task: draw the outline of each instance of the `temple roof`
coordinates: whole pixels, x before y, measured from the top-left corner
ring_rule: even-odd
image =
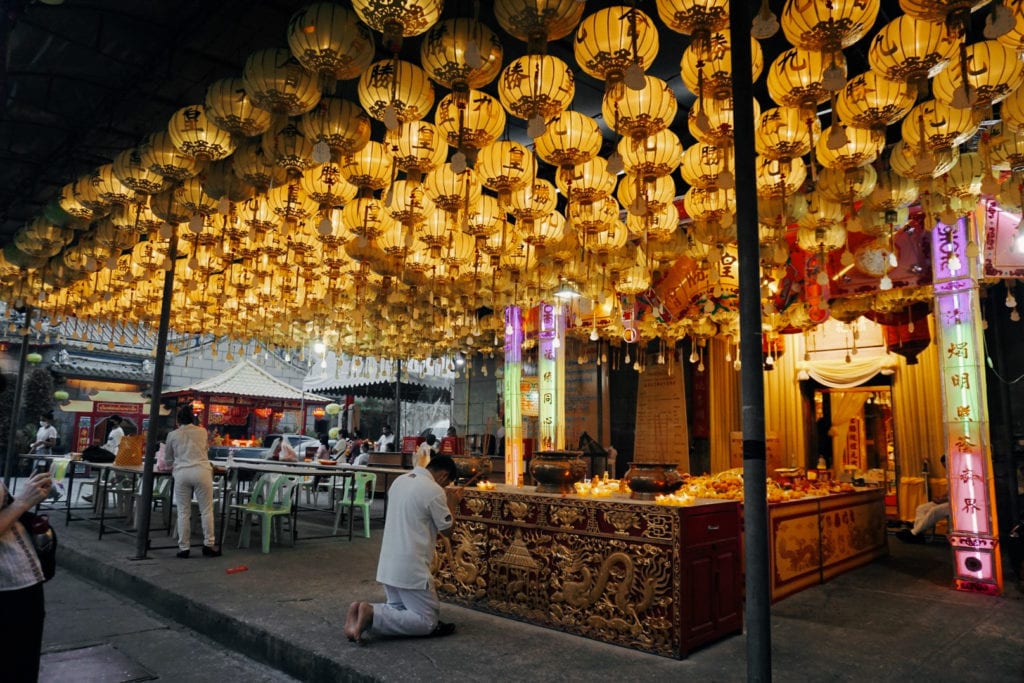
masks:
[[[164,396],[199,394],[246,397],[298,401],[303,400],[309,403],[329,403],[330,399],[311,392],[306,392],[274,377],[246,358],[233,367],[214,377],[197,382],[188,386],[163,392]]]

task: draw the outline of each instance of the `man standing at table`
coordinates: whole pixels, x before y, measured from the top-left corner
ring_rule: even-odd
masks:
[[[169,434],[165,442],[165,463],[173,468],[174,488],[174,499],[178,509],[178,523],[179,551],[176,557],[184,559],[190,556],[191,503],[194,492],[199,509],[204,539],[202,554],[207,557],[216,557],[222,554],[216,547],[213,501],[212,468],[208,458],[208,439],[207,430],[195,424],[191,403],[187,403],[178,410],[177,417],[179,427]]]
[[[362,643],[364,633],[388,636],[445,636],[454,632],[455,624],[439,621],[440,605],[430,570],[438,533],[450,536],[455,510],[462,497],[462,489],[444,488],[458,476],[454,461],[449,456],[437,456],[425,467],[415,467],[412,471],[397,478],[389,490],[389,499],[376,579],[384,585],[386,603],[353,602],[350,606],[345,625],[345,635],[350,641]]]

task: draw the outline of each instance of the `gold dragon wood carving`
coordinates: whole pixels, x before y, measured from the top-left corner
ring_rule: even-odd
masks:
[[[666,617],[672,601],[666,594],[671,581],[671,568],[655,561],[661,549],[644,545],[613,552],[603,558],[589,557],[562,546],[557,554],[567,560],[568,565],[558,578],[553,575],[553,591],[551,595],[551,621],[579,632],[584,635],[612,642],[630,642],[655,651],[672,647],[671,621]],[[647,555],[647,560],[642,562],[643,570],[638,567],[639,554]],[[599,564],[595,573],[590,568]]]

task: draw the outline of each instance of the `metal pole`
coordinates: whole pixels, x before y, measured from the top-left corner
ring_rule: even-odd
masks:
[[[155,456],[158,441],[157,426],[159,421],[170,312],[173,296],[174,274],[174,263],[177,257],[178,236],[176,227],[170,239],[168,257],[171,267],[165,272],[151,395],[149,422],[143,464],[143,478],[139,504],[137,508],[136,531],[136,552],[134,559],[146,559],[150,536],[149,532]]]
[[[6,454],[3,471],[3,479],[5,488],[10,489],[11,470],[15,459],[16,437],[21,413],[24,384],[24,380],[26,372],[32,312],[31,306],[25,306],[25,317],[19,359],[18,373],[16,379],[15,392],[10,421]]]
[[[751,3],[733,2],[730,6],[730,29],[733,58],[734,139],[739,270],[740,347],[743,448],[745,569],[746,591],[745,615],[747,634],[747,681],[771,681],[771,651],[768,528],[767,522],[764,394],[762,362],[759,235],[755,184],[747,180],[755,177],[754,123],[750,40],[751,18]]]
[[[392,446],[392,451],[401,452],[402,419],[401,398],[401,383],[402,363],[400,359],[396,359],[396,376],[395,399],[395,417],[394,442]]]

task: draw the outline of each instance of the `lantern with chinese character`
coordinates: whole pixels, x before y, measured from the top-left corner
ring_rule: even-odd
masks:
[[[370,119],[361,108],[352,102],[338,97],[323,97],[315,108],[303,115],[298,122],[299,131],[313,144],[323,143],[337,156],[355,153],[362,149],[370,139]]]
[[[531,54],[542,54],[548,41],[560,39],[571,33],[579,22],[585,9],[584,4],[575,0],[494,0],[493,7],[495,17],[502,29],[519,40],[527,42],[527,52]]]
[[[908,14],[898,17],[884,26],[872,39],[867,58],[872,70],[892,80],[921,86],[944,69],[957,52],[957,40],[942,25],[916,18]]]
[[[396,58],[376,62],[361,75],[358,86],[358,97],[363,107],[370,116],[385,123],[389,129],[397,129],[400,123],[423,119],[434,105],[434,88],[426,74],[419,66]]]
[[[536,173],[536,159],[529,149],[517,142],[498,140],[480,150],[477,157],[475,170],[483,185],[497,192],[499,201],[506,202],[509,194],[532,180]]]
[[[178,110],[171,118],[168,124],[168,131],[172,144],[184,154],[200,161],[214,161],[225,158],[234,152],[236,145],[229,132],[220,128],[207,116],[203,105],[192,105]]]
[[[557,115],[570,105],[575,95],[575,78],[572,70],[560,59],[545,55],[526,55],[510,62],[502,72],[498,84],[498,95],[503,106],[513,116],[533,122],[538,116],[541,127],[547,119]]]
[[[428,30],[421,44],[420,61],[428,76],[437,83],[452,90],[457,100],[465,101],[465,97],[471,88],[480,88],[493,81],[501,69],[503,54],[502,48],[497,36],[492,30],[482,23],[470,18],[462,17],[440,21]]]
[[[243,73],[243,81],[246,92],[254,106],[261,108],[273,113],[291,116],[299,116],[315,107],[321,96],[319,78],[307,71],[291,54],[287,49],[279,48],[255,51],[247,58]]]
[[[372,62],[374,54],[374,43],[372,33],[359,22],[356,14],[343,6],[332,2],[322,2],[309,5],[296,12],[289,21],[287,32],[288,43],[292,53],[305,68],[317,74],[328,83],[336,79],[345,80],[358,77]]]
[[[618,99],[606,96],[602,99],[602,114],[606,122],[619,134],[633,139],[638,142],[671,125],[676,116],[677,106],[675,95],[666,82],[653,76],[647,76],[644,87],[636,90],[629,89]]]
[[[396,2],[392,0],[353,0],[353,7],[361,20],[373,29],[382,33],[385,47],[396,54],[401,46],[402,38],[420,35],[437,22],[441,12],[442,0],[421,0]]]
[[[629,87],[642,86],[643,71],[650,67],[658,53],[659,45],[657,28],[649,16],[634,7],[614,6],[599,10],[584,18],[578,26],[574,43],[574,51],[577,64],[588,75],[605,82],[605,92],[614,98],[623,96],[627,72],[633,74]]]
[[[683,82],[691,91],[701,97],[706,96],[713,99],[726,99],[732,97],[732,83],[731,44],[727,33],[717,32],[710,35],[706,44],[699,41],[691,42],[683,52],[680,66]],[[763,55],[759,42],[751,36],[751,65],[752,77],[755,81],[760,75],[764,65]]]

